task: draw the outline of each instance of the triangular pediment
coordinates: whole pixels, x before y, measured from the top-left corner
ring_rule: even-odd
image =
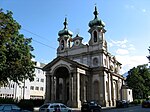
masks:
[[[52,69],[54,67],[62,64],[63,65],[67,65],[81,68],[85,69],[89,69],[89,67],[85,65],[75,61],[71,60],[70,59],[66,57],[59,56],[45,66],[43,68],[44,72],[45,71]]]

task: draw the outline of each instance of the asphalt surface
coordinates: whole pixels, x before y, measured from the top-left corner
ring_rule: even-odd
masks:
[[[108,107],[102,107],[102,112],[150,112],[150,108],[142,108],[142,106],[140,105],[136,105],[138,106],[130,106],[126,108],[122,108]],[[81,112],[80,108],[72,108],[73,110],[73,112]],[[34,112],[39,112],[37,107],[36,109],[35,107]]]

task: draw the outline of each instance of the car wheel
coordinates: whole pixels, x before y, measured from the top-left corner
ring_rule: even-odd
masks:
[[[68,112],[71,112],[71,110],[68,110]]]

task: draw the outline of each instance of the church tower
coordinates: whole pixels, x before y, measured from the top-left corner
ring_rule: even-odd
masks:
[[[67,29],[67,24],[68,26],[67,19],[68,18],[65,18],[64,25],[64,29],[59,31],[58,33],[59,37],[58,39],[59,43],[59,48],[58,46],[57,52],[58,54],[63,52],[67,51],[68,48],[70,48],[70,40],[73,34],[70,30]]]
[[[96,5],[95,7],[95,11],[92,13],[96,16],[95,17],[92,21],[89,22],[89,26],[90,28],[88,32],[90,33],[91,37],[89,41],[89,46],[93,46],[100,45],[99,48],[107,51],[107,42],[105,40],[104,35],[106,31],[104,28],[105,26],[104,22],[102,21],[98,18],[98,13]]]

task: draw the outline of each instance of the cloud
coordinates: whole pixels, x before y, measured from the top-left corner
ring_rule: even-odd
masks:
[[[126,55],[130,53],[130,51],[132,51],[136,50],[133,44],[130,43],[127,39],[123,39],[123,40],[116,41],[114,40],[110,40],[110,42],[108,42],[108,45],[111,49],[112,47],[116,49],[116,52],[114,52],[118,55]]]
[[[144,8],[142,8],[138,6],[130,5],[129,4],[124,6],[124,7],[126,7],[124,8],[130,11],[133,10],[137,12],[139,12],[142,13],[140,12],[147,14],[149,17],[149,11]]]
[[[145,13],[146,11],[146,9],[142,9],[142,12]]]
[[[113,45],[121,47],[125,47],[125,44],[129,42],[127,41],[129,40],[125,39],[121,41],[117,41],[111,40],[110,44],[111,43]]]
[[[116,41],[114,40],[110,40],[110,42],[108,42],[108,46],[111,47],[115,47],[124,48],[122,49],[127,48],[128,40],[126,39],[123,40]]]
[[[147,64],[148,62],[147,58],[145,57],[147,56],[135,56],[123,55],[125,56],[120,55],[116,55],[116,59],[122,64],[121,74],[122,74],[130,70],[130,69],[139,65]]]
[[[121,74],[125,74],[124,73],[129,71],[130,69],[139,65],[147,64],[148,62],[147,58],[145,57],[147,56],[141,56],[143,55],[137,56],[139,55],[135,55],[133,54],[136,52],[136,49],[134,45],[135,44],[133,44],[129,41],[127,39],[123,39],[123,40],[116,41],[112,40],[109,41],[109,47],[110,45],[113,53],[114,51],[116,59],[122,64],[122,68],[120,72]],[[132,52],[134,51],[135,51],[135,52]]]
[[[129,51],[125,49],[117,49],[116,54],[123,55],[129,54]]]

